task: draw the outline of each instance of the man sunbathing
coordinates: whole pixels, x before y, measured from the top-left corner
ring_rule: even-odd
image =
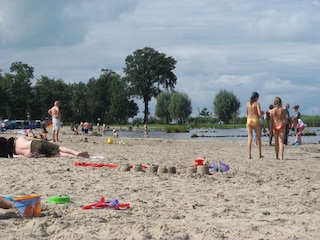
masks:
[[[15,139],[11,138],[7,140],[7,145],[6,147],[7,153],[11,158],[13,155],[19,155],[27,157],[83,157],[87,158],[91,156],[87,152],[83,151],[84,152],[78,152],[74,150],[43,140],[31,139],[21,135]],[[3,151],[2,148],[1,146],[1,151]]]

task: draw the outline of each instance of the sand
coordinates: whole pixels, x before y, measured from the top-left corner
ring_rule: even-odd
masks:
[[[178,239],[320,239],[320,233],[320,151],[319,144],[304,144],[300,146],[286,146],[285,151],[285,161],[274,160],[274,148],[264,141],[262,149],[265,159],[259,159],[257,148],[253,147],[251,160],[247,160],[247,147],[245,141],[236,141],[189,139],[185,140],[117,138],[114,144],[106,144],[106,138],[89,136],[86,143],[83,137],[72,135],[71,131],[65,130],[61,135],[62,145],[78,150],[85,150],[97,158],[29,158],[0,159],[1,179],[1,195],[22,196],[38,193],[42,195],[41,201],[42,207],[41,217],[29,219],[20,219],[16,209],[0,210],[0,239]],[[218,159],[229,165],[230,169],[227,173],[195,174],[187,174],[187,170],[193,165],[195,159],[205,157],[210,166]],[[130,203],[130,209],[116,210],[110,208],[83,210],[82,207],[102,198],[110,200],[117,199],[122,203]],[[119,168],[74,166],[76,162],[118,164]],[[177,173],[167,173],[159,174],[149,171],[152,165],[175,168]],[[47,203],[50,196],[70,196],[71,202],[64,204]],[[147,167],[141,171],[119,171],[125,164],[136,166],[140,164]],[[115,144],[121,140],[124,144]]]

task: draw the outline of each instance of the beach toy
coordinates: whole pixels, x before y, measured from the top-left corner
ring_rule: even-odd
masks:
[[[51,196],[53,197],[49,197],[48,202],[51,203],[62,204],[66,203],[70,203],[70,197],[68,196]]]
[[[113,142],[113,138],[108,138],[107,140],[107,144],[112,144]]]
[[[91,167],[97,167],[95,168],[105,167],[112,168],[116,168],[119,166],[116,164],[112,164],[96,163],[91,163],[79,162],[75,162],[74,165],[75,166]]]
[[[194,166],[196,166],[203,165],[205,161],[205,159],[198,158],[200,159],[195,159],[194,162]]]
[[[116,164],[106,163],[108,164],[100,163],[93,163],[79,162],[75,162],[74,165],[75,166],[91,167],[95,167],[99,168],[101,167],[116,168],[119,166]],[[142,169],[145,169],[149,167],[145,165],[141,165]],[[133,165],[129,165],[130,169],[131,168],[135,167]]]
[[[229,169],[229,165],[228,165],[224,163],[220,160],[219,160],[215,162],[213,166],[210,166],[208,167],[214,170],[214,172],[227,172]]]
[[[109,201],[105,201],[105,199],[103,196],[100,200],[92,204],[87,205],[82,207],[83,210],[93,209],[97,209],[110,208],[117,210],[123,209],[127,209],[130,208],[130,204],[120,204],[118,200],[116,199]]]
[[[31,195],[27,196],[24,196],[12,198],[14,200],[14,204],[15,208],[17,208],[21,217],[25,218],[40,217],[41,215],[41,195]]]

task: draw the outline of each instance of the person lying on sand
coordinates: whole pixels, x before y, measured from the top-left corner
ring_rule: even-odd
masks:
[[[13,157],[13,155],[19,155],[27,157],[83,157],[88,158],[90,157],[89,153],[84,151],[80,152],[43,140],[39,139],[31,139],[21,135],[16,138],[11,138],[7,139],[6,149],[0,145],[0,152],[1,152],[0,156],[4,157],[8,156]]]

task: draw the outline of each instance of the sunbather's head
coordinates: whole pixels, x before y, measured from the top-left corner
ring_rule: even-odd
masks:
[[[14,138],[12,137],[8,139],[1,137],[0,140],[0,157],[4,158],[13,157],[14,149]]]

